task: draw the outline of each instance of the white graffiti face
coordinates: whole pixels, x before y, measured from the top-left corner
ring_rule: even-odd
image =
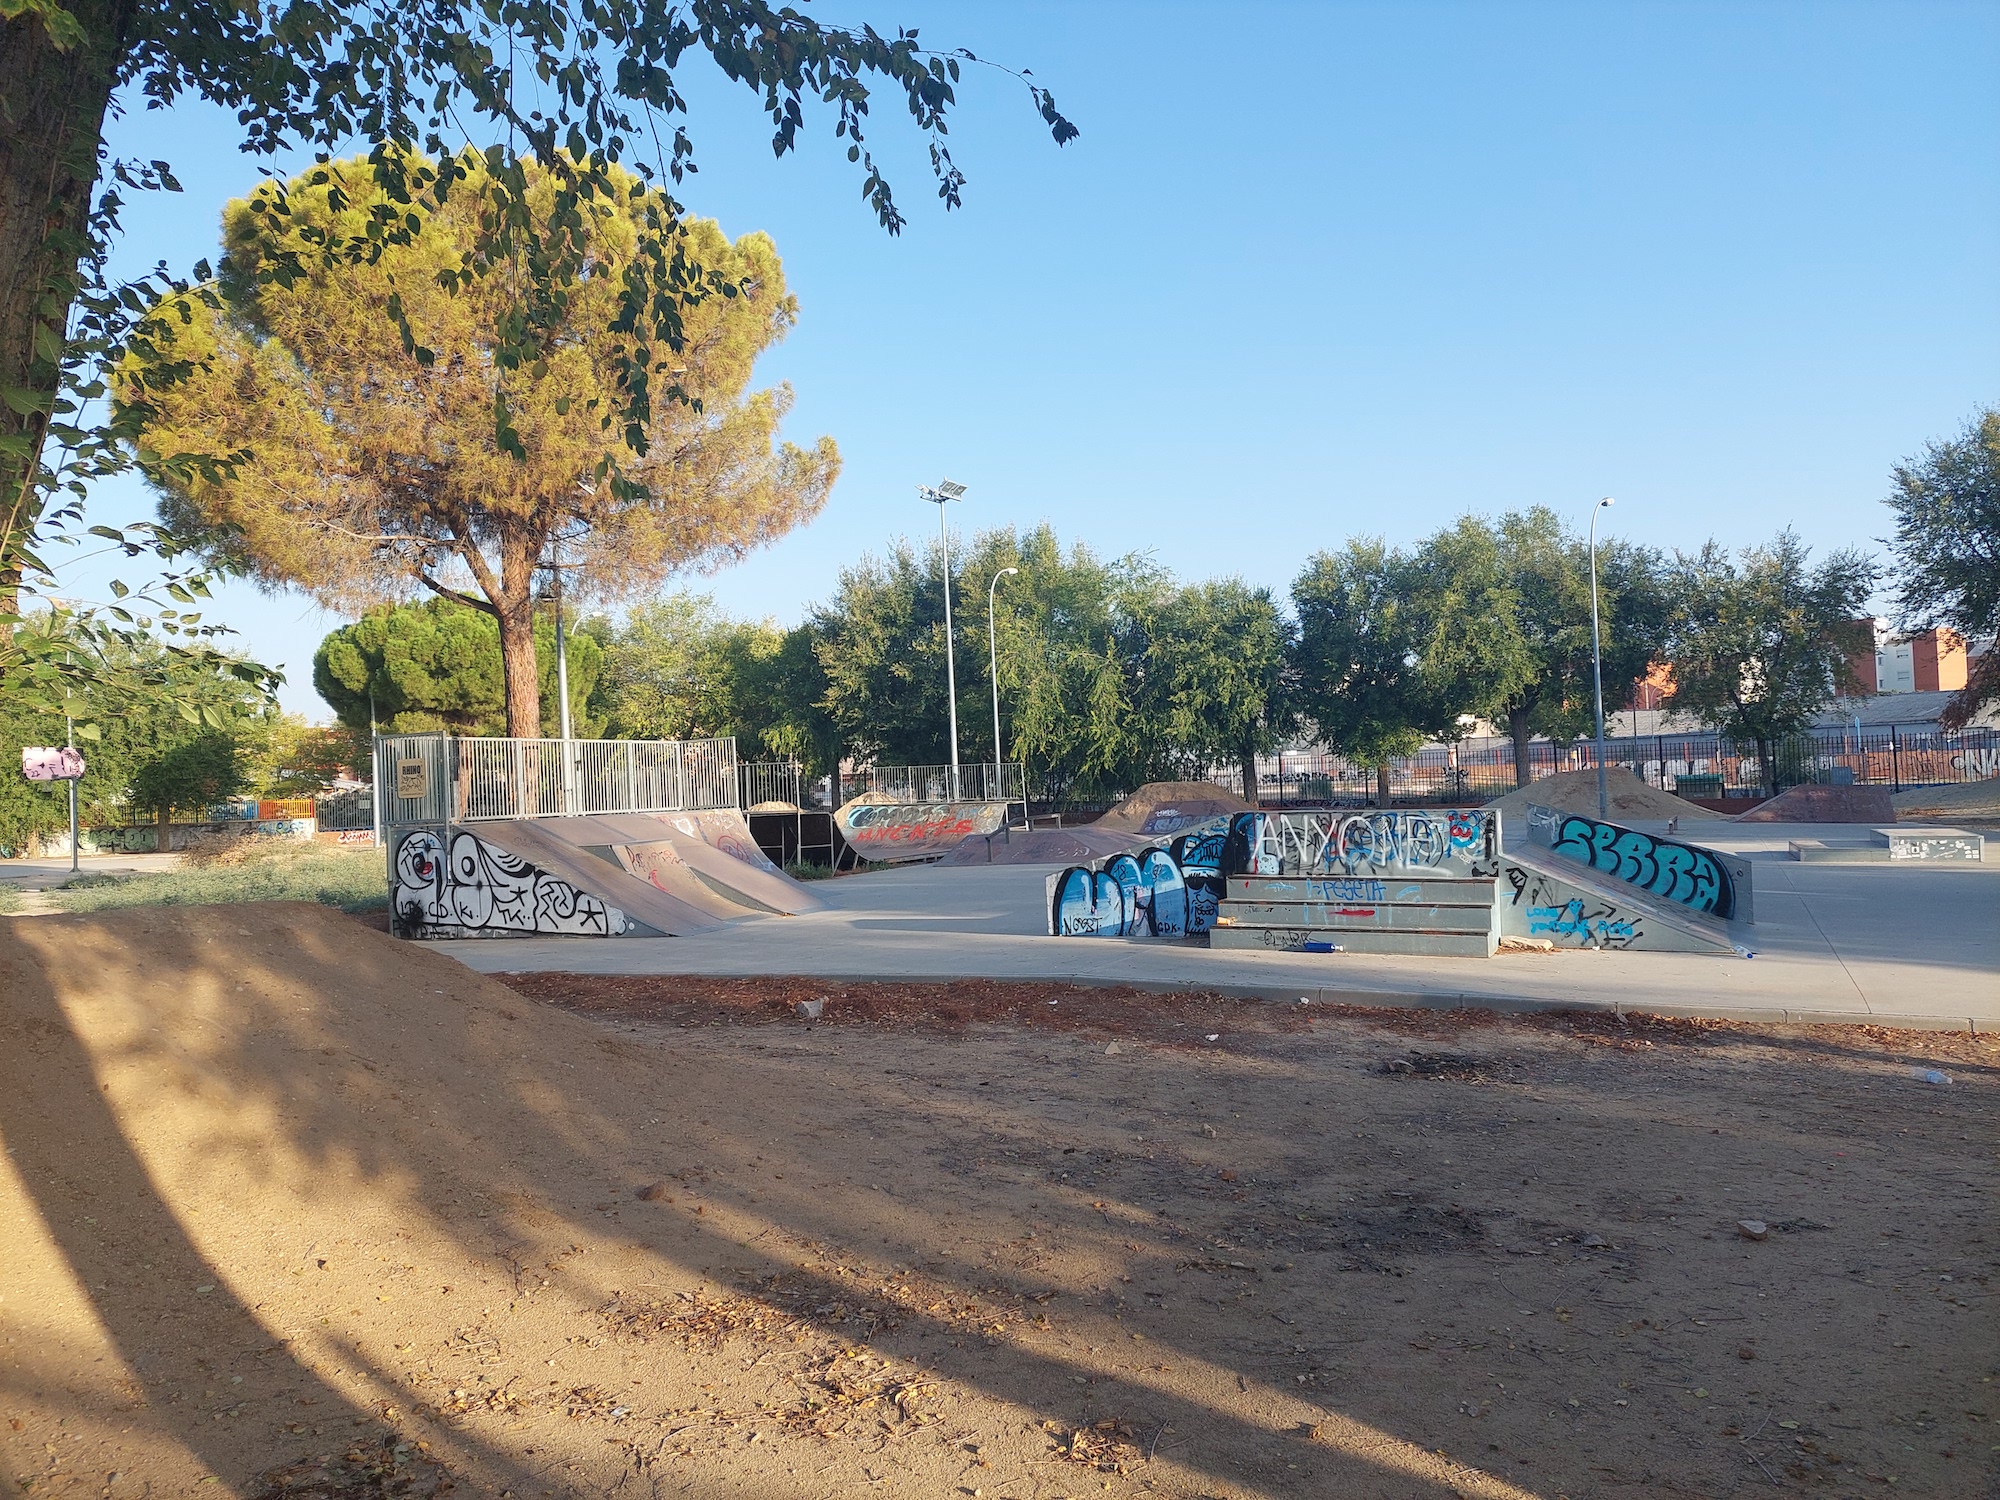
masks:
[[[522,933],[605,936],[625,931],[625,916],[600,899],[463,830],[454,833],[448,857],[437,834],[422,829],[405,834],[395,850],[392,904],[397,923],[408,933],[446,935],[492,935]]]

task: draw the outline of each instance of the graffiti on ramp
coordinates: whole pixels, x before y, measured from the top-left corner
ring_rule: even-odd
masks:
[[[874,862],[894,862],[933,858],[948,852],[969,838],[997,833],[1004,825],[1008,804],[996,802],[967,802],[928,804],[879,803],[854,801],[838,810],[835,817],[843,837],[859,856]]]
[[[428,830],[406,831],[396,846],[392,884],[392,910],[397,925],[412,936],[451,937],[538,935],[612,936],[626,931],[625,914],[603,900],[462,829],[452,834],[448,856],[439,833]]]

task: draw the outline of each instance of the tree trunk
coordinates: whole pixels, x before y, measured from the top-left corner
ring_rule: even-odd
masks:
[[[543,732],[536,644],[533,629],[533,573],[535,556],[523,538],[510,536],[503,539],[500,597],[492,600],[498,620],[509,737],[523,739],[541,738]]]
[[[1510,709],[1508,714],[1509,730],[1513,745],[1517,789],[1527,787],[1533,779],[1531,762],[1530,741],[1531,736],[1528,712],[1525,708]]]
[[[1254,808],[1261,807],[1260,789],[1257,768],[1257,759],[1254,744],[1246,741],[1241,752],[1241,773],[1243,780],[1243,799]]]
[[[1377,791],[1377,806],[1383,809],[1389,809],[1391,801],[1390,778],[1390,764],[1386,761],[1380,761],[1376,767]]]
[[[171,851],[171,808],[162,805],[156,812],[156,852],[163,854]]]
[[[1777,796],[1776,773],[1773,751],[1773,740],[1760,736],[1757,740],[1760,772],[1761,790],[1764,796],[1771,797]]]
[[[68,52],[59,51],[32,12],[0,23],[0,387],[10,398],[0,404],[0,594],[0,611],[13,609],[21,580],[15,552],[36,519],[25,491],[39,458],[60,371],[60,345],[76,290],[102,128],[123,40],[136,11],[136,0],[70,4],[86,40]],[[37,409],[18,412],[16,400]]]

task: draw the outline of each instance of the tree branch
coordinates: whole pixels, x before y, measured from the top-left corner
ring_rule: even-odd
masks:
[[[444,586],[421,571],[417,571],[415,575],[418,581],[437,594],[443,597],[497,617],[497,609],[490,602]]]

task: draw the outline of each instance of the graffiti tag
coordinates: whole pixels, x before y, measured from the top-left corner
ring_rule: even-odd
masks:
[[[492,936],[518,933],[609,936],[626,930],[625,915],[600,899],[463,830],[453,834],[448,857],[439,836],[426,829],[405,833],[396,847],[391,897],[394,914],[403,931],[412,934]]]
[[[1729,919],[1737,909],[1734,888],[1729,872],[1709,851],[1573,813],[1560,816],[1552,846],[1554,852],[1693,910]]]

